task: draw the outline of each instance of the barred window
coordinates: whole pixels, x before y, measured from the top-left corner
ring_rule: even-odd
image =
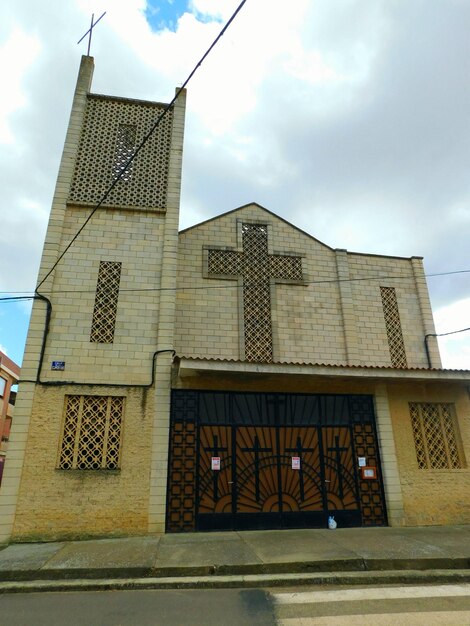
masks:
[[[90,338],[90,342],[103,343],[113,343],[118,301],[121,270],[122,264],[119,262],[101,261],[100,263],[95,297],[95,301]]]
[[[114,470],[119,468],[124,397],[111,396],[90,396],[70,395],[65,397],[64,417],[58,465],[59,469],[99,470],[103,469]]]
[[[463,461],[457,441],[457,432],[454,417],[454,408],[452,404],[434,403],[409,403],[411,420],[418,465],[419,469],[457,469],[463,467]]]

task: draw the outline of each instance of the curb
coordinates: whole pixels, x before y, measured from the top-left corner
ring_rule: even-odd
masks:
[[[6,582],[0,582],[0,594],[17,593],[72,591],[187,589],[280,587],[306,585],[378,585],[429,584],[445,584],[470,582],[470,570],[413,570],[337,572],[313,573],[240,575],[222,576],[224,575],[147,578],[120,578],[100,580],[84,579],[38,580]]]
[[[20,583],[46,581],[50,583],[77,580],[101,581],[105,579],[117,580],[146,580],[179,579],[186,580],[193,578],[213,580],[217,578],[226,577],[241,579],[248,576],[273,576],[281,577],[287,575],[334,575],[338,573],[353,575],[357,573],[377,575],[383,572],[401,572],[410,571],[428,573],[435,571],[466,571],[470,574],[470,561],[469,557],[453,558],[436,557],[424,559],[396,558],[345,559],[247,564],[221,564],[172,567],[84,567],[47,567],[47,564],[39,569],[12,569],[0,572],[0,585],[4,583]]]

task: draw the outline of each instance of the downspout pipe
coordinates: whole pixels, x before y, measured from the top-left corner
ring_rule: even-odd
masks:
[[[428,368],[432,370],[432,364],[430,352],[429,348],[428,339],[430,337],[436,337],[439,335],[435,334],[427,334],[424,339],[425,349],[427,359],[428,363]]]
[[[152,360],[150,383],[138,384],[102,383],[90,382],[66,381],[41,381],[41,375],[46,347],[47,339],[49,332],[52,313],[52,302],[45,296],[36,291],[34,297],[35,300],[40,300],[46,303],[46,311],[41,348],[37,372],[35,380],[19,380],[20,385],[22,382],[33,383],[44,386],[64,386],[68,385],[83,386],[129,388],[136,388],[149,389],[155,385],[155,373],[156,359],[159,354],[164,353],[171,352],[174,358],[175,354],[174,349],[168,348],[157,350],[153,353]]]

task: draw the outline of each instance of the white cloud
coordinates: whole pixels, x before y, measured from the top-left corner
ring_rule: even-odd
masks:
[[[10,126],[9,119],[14,112],[25,106],[28,102],[24,89],[23,80],[25,74],[31,66],[41,47],[41,43],[36,36],[28,34],[19,28],[15,27],[5,42],[0,47],[0,67],[2,67],[2,80],[4,89],[0,103],[0,143],[9,144],[14,144],[14,134]]]
[[[443,367],[454,369],[470,369],[470,330],[464,333],[452,334],[438,339],[443,363]],[[470,328],[470,297],[458,301],[437,310],[434,314],[436,330],[437,334],[447,333],[466,328]]]

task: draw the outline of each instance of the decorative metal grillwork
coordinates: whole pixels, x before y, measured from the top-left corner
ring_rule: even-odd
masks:
[[[367,461],[367,465],[376,468],[377,474],[377,480],[370,480],[364,479],[359,475],[359,481],[360,502],[362,517],[362,522],[364,526],[381,526],[387,523],[379,460],[375,430],[372,423],[356,423],[353,427],[353,432],[355,451],[356,457],[365,457]]]
[[[132,154],[136,145],[136,135],[137,127],[133,124],[120,124],[118,130],[117,144],[116,157],[114,167],[114,178],[117,178],[124,169]],[[121,178],[124,181],[130,181],[134,162],[133,160],[124,172]]]
[[[398,368],[407,368],[407,362],[405,349],[397,301],[395,289],[388,287],[380,287],[385,322],[389,347],[392,365]]]
[[[66,395],[63,430],[58,468],[63,469],[97,470],[102,469],[114,470],[119,468],[122,419],[124,403],[124,397],[90,396]]]
[[[172,399],[167,508],[167,532],[178,532],[199,530],[295,527],[324,527],[328,515],[333,513],[342,525],[380,526],[387,522],[372,401],[369,396],[321,396],[298,394],[272,394],[173,390]],[[357,468],[357,456],[365,456],[369,465],[377,468],[377,480],[363,480]],[[293,457],[300,458],[300,466],[294,470]],[[216,470],[213,466],[214,457],[221,461]]]
[[[457,469],[462,467],[457,441],[452,405],[436,403],[410,403],[409,406],[417,460],[419,469]]]
[[[286,255],[269,255],[268,250],[268,229],[266,224],[242,224],[243,252],[220,250],[208,250],[208,274],[230,278],[241,277],[243,281],[243,308],[245,359],[252,362],[273,362],[270,280],[286,280],[300,283],[303,279],[301,257]]]
[[[114,334],[118,300],[121,269],[122,264],[118,262],[101,261],[100,263],[96,290],[94,310],[90,338],[90,342],[105,343],[112,343],[114,339]]]
[[[130,156],[134,148],[148,132],[164,109],[162,105],[99,96],[89,95],[75,169],[69,199],[70,203],[85,204],[96,204],[107,190]],[[105,205],[115,207],[150,208],[165,209],[166,203],[169,159],[170,155],[173,111],[168,111],[129,169],[107,198]]]

